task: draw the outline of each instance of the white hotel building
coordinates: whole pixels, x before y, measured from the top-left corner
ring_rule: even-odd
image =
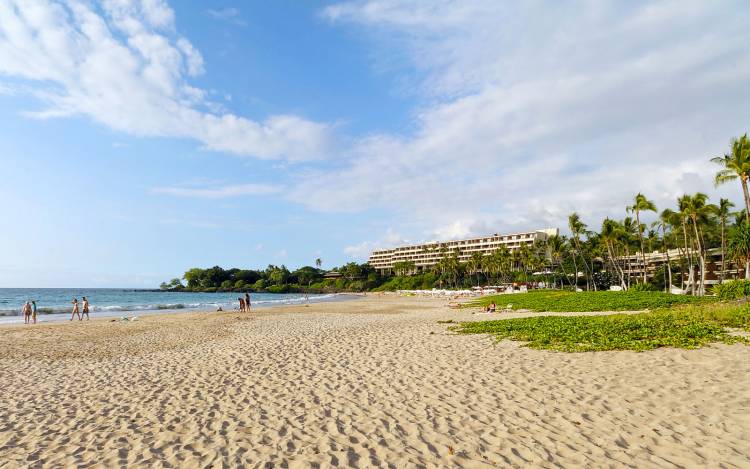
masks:
[[[445,246],[449,255],[457,250],[460,262],[467,262],[474,252],[480,252],[486,255],[490,254],[503,245],[512,251],[518,249],[523,245],[532,245],[535,240],[544,240],[559,233],[558,228],[549,228],[541,230],[503,235],[497,234],[476,238],[439,242],[435,241],[425,243],[373,251],[369,258],[369,264],[382,273],[392,270],[395,263],[403,261],[412,261],[419,271],[438,263],[442,257],[441,250]]]

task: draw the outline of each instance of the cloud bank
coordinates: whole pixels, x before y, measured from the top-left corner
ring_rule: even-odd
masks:
[[[184,197],[214,199],[218,199],[252,195],[266,195],[275,194],[281,192],[282,187],[270,184],[244,184],[242,185],[232,185],[220,186],[216,188],[207,188],[185,187],[178,186],[170,187],[157,187],[152,189],[152,193]]]
[[[3,75],[35,82],[37,96],[45,107],[27,114],[41,119],[80,115],[113,129],[137,136],[186,138],[200,142],[206,149],[265,159],[309,160],[322,157],[329,151],[331,126],[292,115],[278,115],[259,122],[228,113],[211,113],[206,91],[189,85],[189,79],[204,73],[204,60],[190,41],[176,33],[174,12],[164,0],[105,0],[99,5],[77,0],[41,0],[35,1],[7,0],[0,3],[0,81]]]
[[[750,92],[749,11],[743,2],[666,1],[662,2],[539,2],[370,0],[337,4],[324,9],[323,16],[335,26],[357,28],[370,36],[376,62],[396,64],[390,73],[407,83],[423,104],[414,112],[413,131],[365,136],[357,141],[347,160],[332,171],[304,179],[294,199],[320,211],[336,207],[354,211],[367,207],[387,208],[396,213],[389,226],[408,220],[422,225],[421,238],[465,236],[503,230],[565,227],[567,215],[575,209],[593,224],[608,215],[624,217],[624,205],[641,190],[663,207],[672,206],[677,195],[699,189],[719,196],[711,184],[715,170],[707,159],[726,150],[731,137],[750,130]],[[740,197],[734,187],[724,187],[720,195]],[[398,54],[398,60],[376,60]]]

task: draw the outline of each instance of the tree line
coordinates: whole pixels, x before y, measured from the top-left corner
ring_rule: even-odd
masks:
[[[285,266],[270,265],[266,268],[261,270],[233,268],[225,269],[219,266],[208,268],[192,268],[185,272],[182,278],[176,278],[160,285],[161,290],[176,291],[227,292],[225,291],[282,293],[301,292],[323,293],[341,291],[365,291],[375,288],[383,283],[383,277],[367,264],[349,263],[331,270],[337,274],[331,278],[325,278],[327,271],[321,268],[322,260],[317,258],[314,266],[304,266],[292,271]]]
[[[179,278],[163,283],[162,289],[201,291],[257,291],[280,292],[305,291],[313,292],[453,288],[526,282],[542,282],[562,288],[598,290],[617,285],[623,289],[660,290],[669,291],[671,285],[685,286],[692,295],[706,294],[710,255],[718,251],[722,267],[719,271],[719,282],[726,280],[727,264],[741,265],[745,279],[750,279],[750,143],[746,134],[732,140],[728,153],[710,159],[721,167],[715,175],[715,185],[738,181],[744,200],[744,210],[734,211],[734,203],[722,197],[714,204],[705,193],[686,194],[677,198],[673,207],[660,210],[645,194],[638,193],[626,208],[622,219],[604,218],[598,231],[591,230],[575,211],[568,216],[568,235],[550,236],[512,250],[503,246],[488,254],[474,252],[463,262],[461,251],[438,242],[439,262],[425,269],[410,261],[396,262],[391,272],[380,273],[367,264],[349,263],[331,270],[337,273],[335,278],[326,278],[319,258],[314,267],[308,265],[291,272],[284,266],[269,265],[265,270],[223,269],[217,266],[207,269],[191,269],[184,274],[185,286]],[[654,253],[659,253],[666,259],[652,276],[646,274]],[[653,223],[644,223],[648,213],[655,214]]]

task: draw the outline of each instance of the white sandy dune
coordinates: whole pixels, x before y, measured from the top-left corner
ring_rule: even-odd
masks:
[[[247,315],[237,313],[164,315],[126,324],[102,322],[0,328],[0,467],[240,467],[632,467],[750,467],[750,347],[719,345],[697,350],[663,349],[644,353],[616,352],[569,354],[532,350],[511,342],[497,342],[486,336],[451,336],[437,319],[476,319],[467,311],[448,310],[441,301],[397,298],[371,298],[356,301],[281,308]]]

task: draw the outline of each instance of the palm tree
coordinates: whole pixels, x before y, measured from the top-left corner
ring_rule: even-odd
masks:
[[[704,294],[705,277],[706,275],[705,266],[706,262],[705,255],[705,245],[701,231],[699,227],[699,223],[704,222],[710,212],[715,211],[714,207],[706,203],[708,199],[708,195],[701,193],[697,193],[692,196],[682,196],[683,204],[682,209],[688,220],[692,224],[699,261],[701,276],[698,291],[699,296]]]
[[[643,267],[642,276],[642,283],[646,284],[646,265],[644,244],[643,235],[643,231],[640,219],[640,212],[645,211],[651,211],[656,212],[656,207],[654,203],[646,198],[642,193],[638,193],[634,199],[634,204],[626,209],[629,211],[635,213],[637,224],[637,232],[639,241]]]
[[[319,270],[322,265],[322,259],[316,257],[315,264]]]
[[[608,256],[613,267],[620,279],[620,284],[623,289],[627,289],[624,272],[617,262],[616,247],[621,238],[621,233],[622,229],[619,223],[606,217],[603,221],[600,236],[601,240],[604,242]]]
[[[719,185],[729,181],[739,179],[741,184],[745,203],[746,213],[750,218],[750,193],[748,189],[748,181],[750,178],[750,140],[747,133],[740,137],[732,139],[730,144],[731,148],[730,153],[712,158],[711,161],[724,167],[715,174],[715,185]]]
[[[722,269],[720,273],[720,282],[723,283],[726,272],[725,258],[726,244],[726,226],[728,219],[731,214],[730,210],[735,206],[729,199],[721,198],[719,203],[717,206],[716,215],[720,223],[721,235],[721,261]]]
[[[590,278],[592,274],[591,270],[581,248],[581,237],[584,235],[588,235],[587,226],[582,221],[577,213],[573,212],[568,218],[568,224],[571,234],[575,250],[573,258],[575,263],[576,252],[580,257],[583,262],[586,275],[587,290],[589,290],[591,285]],[[596,287],[594,283],[594,291]],[[577,271],[576,273],[576,279],[577,277]]]
[[[665,209],[660,214],[658,225],[661,229],[663,234],[663,243],[666,259],[666,269],[668,276],[667,282],[665,282],[665,292],[669,292],[672,284],[672,276],[671,263],[669,255],[669,248],[667,238],[667,227],[679,224],[679,215],[670,209]]]
[[[480,252],[476,251],[472,253],[470,258],[467,263],[467,270],[471,271],[476,277],[477,285],[478,287],[480,282],[479,278],[479,274],[483,267],[484,259],[485,256]]]
[[[564,254],[566,250],[566,240],[564,237],[555,235],[547,238],[547,254],[551,263],[553,268],[557,265],[561,269],[564,279],[567,279],[567,274],[564,267]]]
[[[731,258],[738,262],[744,262],[745,268],[745,280],[750,280],[750,223],[744,221],[744,222],[737,224],[731,237],[728,244],[728,253]]]
[[[693,245],[692,235],[690,245],[688,242],[688,229],[687,227],[689,218],[690,206],[692,201],[690,195],[683,195],[677,200],[681,227],[683,235],[684,247],[684,253],[683,257],[687,260],[688,268],[688,283],[690,284],[691,294],[695,295],[694,265],[692,243]]]

